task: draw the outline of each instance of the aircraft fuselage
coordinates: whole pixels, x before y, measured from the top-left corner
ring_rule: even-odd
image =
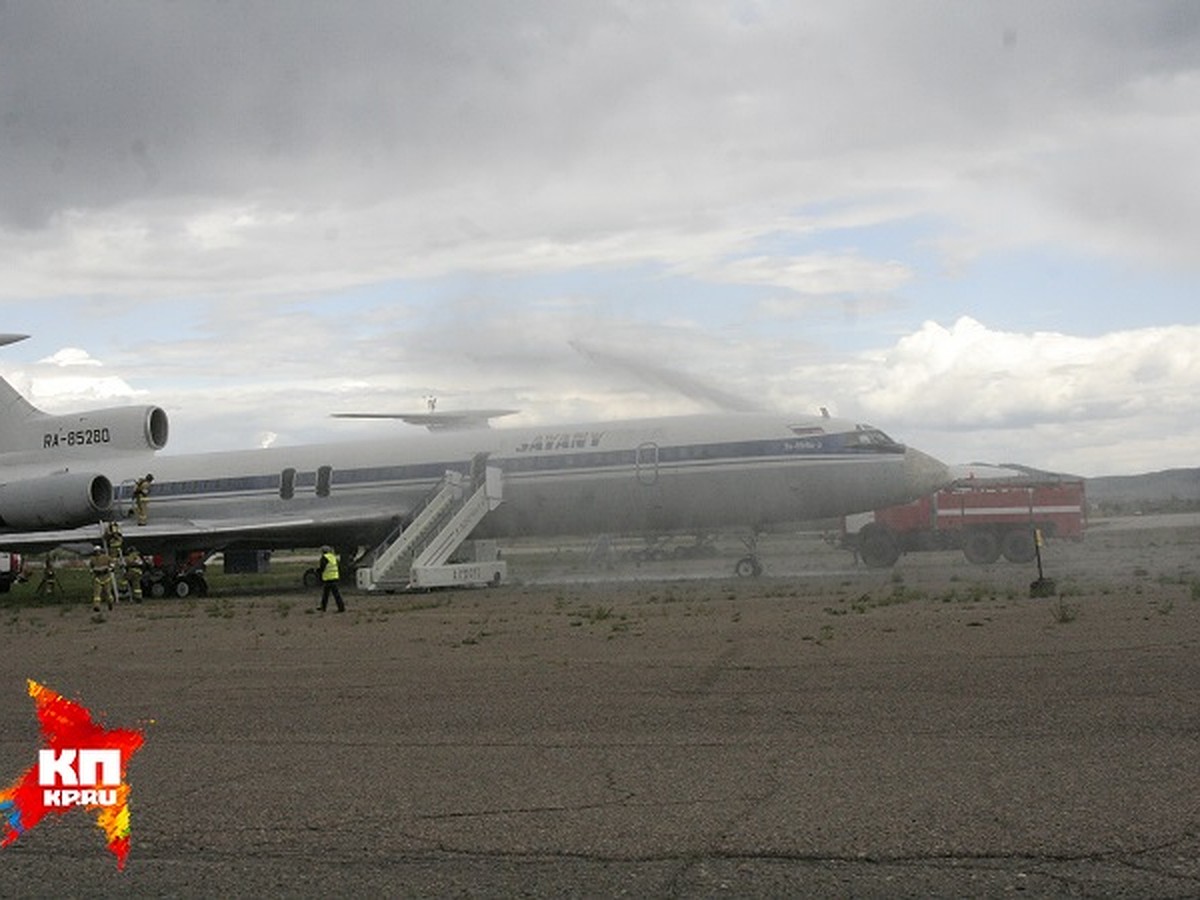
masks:
[[[945,482],[945,468],[933,458],[889,441],[881,432],[832,419],[741,414],[721,414],[537,428],[406,435],[392,439],[191,455],[144,457],[109,464],[118,519],[129,503],[133,479],[149,471],[156,475],[151,496],[152,521],[187,520],[198,523],[257,522],[253,536],[238,542],[263,547],[296,545],[297,531],[310,528],[315,541],[340,539],[366,545],[415,507],[440,481],[447,470],[466,471],[474,454],[482,453],[504,473],[504,503],[484,520],[475,535],[496,537],[711,529],[836,516],[910,500]]]

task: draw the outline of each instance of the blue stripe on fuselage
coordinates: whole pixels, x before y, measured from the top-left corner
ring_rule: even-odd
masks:
[[[818,459],[863,458],[904,454],[903,445],[857,445],[847,440],[847,435],[836,434],[807,437],[666,446],[647,443],[640,448],[603,451],[569,450],[490,458],[489,464],[497,466],[507,474],[566,473],[585,470],[600,471],[651,464],[663,468],[679,469],[718,463],[770,461],[804,458]],[[456,460],[451,462],[372,466],[332,470],[331,488],[421,482],[437,482],[447,470],[466,471],[470,461]],[[281,476],[279,472],[257,475],[244,475],[153,483],[152,496],[157,498],[263,493],[274,494],[279,491]],[[312,489],[317,481],[316,471],[296,471],[294,487]],[[130,500],[133,485],[122,484],[114,489],[117,500]]]

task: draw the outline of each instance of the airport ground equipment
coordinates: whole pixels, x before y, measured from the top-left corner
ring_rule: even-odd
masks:
[[[144,595],[156,599],[170,596],[183,598],[207,595],[208,587],[206,576],[207,553],[199,550],[167,556],[142,554],[145,564],[141,582]]]
[[[961,479],[950,486],[912,502],[844,518],[841,540],[842,546],[857,553],[867,566],[885,568],[894,564],[903,553],[952,549],[961,550],[969,561],[976,564],[994,564],[1001,556],[1013,563],[1029,563],[1037,557],[1036,531],[1048,538],[1081,540],[1086,526],[1086,505],[1083,479],[1056,476],[1024,475],[1005,479]]]
[[[470,475],[448,470],[439,485],[408,524],[396,532],[375,550],[368,564],[360,564],[356,572],[357,587],[370,591],[418,590],[439,587],[500,584],[506,574],[506,563],[500,559],[494,541],[465,541],[482,519],[503,501],[502,470],[486,464],[486,454],[479,454],[472,461]]]

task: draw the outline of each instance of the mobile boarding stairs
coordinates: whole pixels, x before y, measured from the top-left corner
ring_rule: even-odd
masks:
[[[507,575],[506,563],[500,560],[494,541],[473,541],[471,560],[449,562],[479,522],[502,502],[502,470],[486,464],[486,453],[472,459],[470,475],[449,470],[408,525],[397,530],[374,551],[370,565],[360,565],[356,571],[357,587],[369,591],[397,591],[499,584]]]

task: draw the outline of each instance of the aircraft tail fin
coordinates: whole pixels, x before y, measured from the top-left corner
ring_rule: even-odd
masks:
[[[5,379],[0,376],[0,453],[18,449],[20,445],[20,436],[27,423],[45,415],[24,397]],[[25,340],[29,335],[6,333],[0,333],[0,346],[4,346]]]
[[[38,409],[24,397],[6,380],[0,377],[0,453],[22,449],[20,437],[30,423],[47,415]]]

